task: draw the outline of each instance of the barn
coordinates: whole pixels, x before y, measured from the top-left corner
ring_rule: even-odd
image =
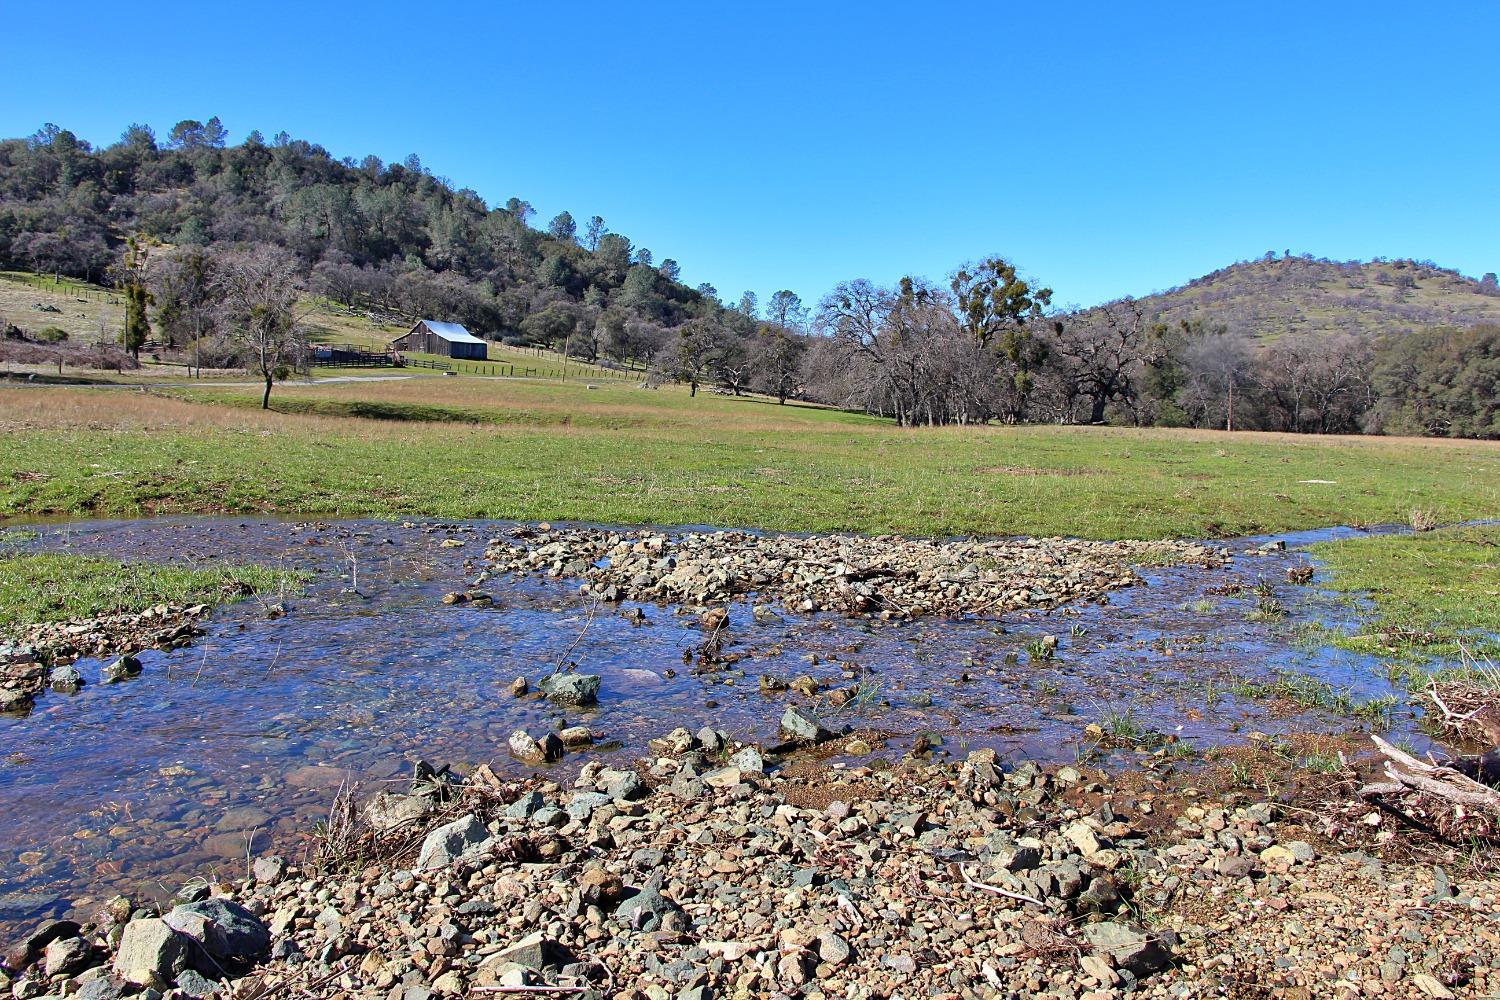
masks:
[[[396,351],[431,354],[459,359],[487,360],[487,343],[483,339],[473,336],[460,324],[422,319],[418,321],[409,332],[391,343],[392,349]]]

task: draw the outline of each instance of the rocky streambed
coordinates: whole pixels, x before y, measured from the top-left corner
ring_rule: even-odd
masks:
[[[581,592],[607,602],[628,600],[706,605],[749,596],[805,615],[825,611],[905,620],[928,615],[997,615],[1023,608],[1050,608],[1075,601],[1097,599],[1112,591],[1142,582],[1134,564],[1220,566],[1225,560],[1224,549],[1192,542],[1154,541],[1091,542],[1073,539],[914,539],[891,536],[820,535],[814,536],[722,532],[625,531],[599,528],[559,528],[544,525],[514,527],[484,553],[496,570],[575,578],[583,581]]]
[[[1500,882],[1450,875],[1418,860],[1376,857],[1380,813],[1356,806],[1345,827],[1247,796],[1216,797],[1140,784],[1130,788],[1091,768],[1006,766],[988,749],[951,762],[912,757],[886,769],[860,766],[807,773],[709,727],[672,732],[630,768],[588,763],[573,777],[506,779],[484,766],[466,777],[428,772],[360,812],[341,795],[318,850],[304,862],[257,857],[248,876],[194,884],[179,904],[158,909],[114,898],[86,923],[44,923],[6,957],[15,997],[347,996],[408,1000],[509,994],[692,1000],[720,997],[1047,997],[1094,1000],[1123,996],[1484,996],[1500,988]]]
[[[278,853],[294,868],[318,851],[316,832],[341,784],[399,793],[417,760],[446,761],[468,776],[485,764],[504,781],[568,787],[581,764],[633,770],[653,740],[682,719],[701,719],[765,755],[787,740],[782,723],[792,709],[850,737],[821,745],[809,759],[844,774],[907,756],[936,765],[987,748],[1005,764],[1180,763],[1254,733],[1359,729],[1362,723],[1319,709],[1238,693],[1234,685],[1299,670],[1360,700],[1392,691],[1378,664],[1296,641],[1299,625],[1343,621],[1349,610],[1319,594],[1294,537],[1229,544],[919,541],[462,523],[304,522],[188,518],[41,528],[35,548],[122,559],[275,565],[307,574],[307,587],[284,606],[246,602],[206,615],[183,608],[136,624],[132,668],[105,684],[122,648],[38,636],[82,682],[36,696],[29,714],[0,714],[0,926],[19,935],[45,917],[87,918],[110,894],[129,894],[146,910],[193,875],[232,885],[256,858]],[[1255,615],[1269,588],[1283,613],[1270,624]],[[813,781],[772,767],[773,776],[736,784]],[[1410,717],[1393,713],[1391,726],[1410,733]]]

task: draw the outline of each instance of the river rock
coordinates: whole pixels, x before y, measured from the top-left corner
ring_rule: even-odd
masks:
[[[41,956],[45,948],[57,940],[77,937],[81,931],[80,924],[71,920],[48,920],[37,926],[30,934],[6,951],[3,962],[7,968],[18,971],[27,968]]]
[[[574,749],[592,745],[593,739],[591,731],[585,726],[571,726],[560,730],[557,735],[565,748]]]
[[[119,658],[101,670],[101,676],[106,683],[116,683],[141,675],[143,667],[140,660],[133,656],[127,655]]]
[[[512,755],[523,762],[531,764],[537,764],[554,762],[564,757],[565,749],[563,743],[557,734],[548,731],[540,740],[535,739],[523,730],[516,730],[509,738],[508,745]]]
[[[34,694],[30,691],[12,688],[0,687],[0,712],[23,714],[28,712],[33,708],[35,701]]]
[[[744,747],[729,758],[729,765],[747,773],[763,773],[765,769],[765,761],[761,753],[755,747]]]
[[[506,808],[503,814],[506,818],[523,820],[529,818],[545,805],[545,800],[540,792],[532,790],[524,793]]]
[[[62,693],[75,693],[82,687],[84,682],[81,673],[71,665],[63,665],[52,668],[49,677],[49,682],[52,690]]]
[[[1084,925],[1083,931],[1084,937],[1096,952],[1108,956],[1115,967],[1126,969],[1138,977],[1142,977],[1167,965],[1171,959],[1171,952],[1164,940],[1135,925],[1112,921]]]
[[[222,975],[224,966],[240,966],[249,964],[266,953],[270,944],[270,932],[260,920],[240,903],[220,897],[212,897],[200,901],[176,906],[162,919],[169,927],[197,942],[213,961],[205,971],[211,974]]]
[[[61,976],[72,976],[96,963],[96,953],[92,946],[81,937],[65,937],[53,941],[44,948],[44,970],[49,979]]]
[[[280,881],[285,871],[285,862],[280,856],[267,856],[255,859],[252,868],[252,874],[257,883],[263,885],[273,885]]]
[[[815,743],[820,743],[834,738],[834,734],[823,726],[816,717],[802,709],[790,705],[781,717],[780,726],[783,736],[789,739]]]
[[[590,705],[596,703],[601,685],[601,677],[591,674],[561,673],[548,676],[538,683],[538,687],[550,699],[560,704],[579,706]]]
[[[97,978],[90,979],[79,987],[77,993],[73,995],[75,1000],[119,1000],[124,994],[124,989],[109,978],[101,976]]]
[[[820,960],[831,965],[841,965],[851,957],[851,948],[844,938],[830,930],[822,933],[818,938],[818,955]]]
[[[1084,822],[1080,821],[1067,826],[1063,832],[1066,839],[1072,843],[1083,857],[1092,858],[1102,849],[1094,830]]]
[[[677,905],[660,892],[661,877],[658,873],[638,892],[624,900],[615,911],[615,917],[621,924],[636,930],[649,933],[660,929],[663,921],[668,915],[681,912]]]
[[[218,990],[217,984],[196,970],[189,968],[178,974],[175,984],[178,992],[184,996],[198,1000],[215,996]]]
[[[587,821],[595,810],[613,801],[610,795],[604,793],[583,791],[574,794],[566,808],[567,815],[573,819],[581,821]]]
[[[489,841],[489,835],[483,823],[472,813],[451,823],[437,828],[427,835],[420,851],[417,868],[429,869],[442,867],[463,856],[477,852]]]
[[[114,959],[113,968],[115,975],[130,985],[165,990],[175,977],[188,966],[188,938],[179,935],[161,918],[141,918],[126,925]]]
[[[602,791],[613,799],[619,801],[629,801],[639,798],[645,794],[645,788],[638,774],[634,771],[614,772],[605,778]]]
[[[541,969],[546,963],[550,949],[548,940],[544,932],[537,931],[529,934],[503,949],[486,962],[501,963],[512,963],[531,969]]]

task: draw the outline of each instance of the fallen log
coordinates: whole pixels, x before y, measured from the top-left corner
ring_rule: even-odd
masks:
[[[1447,765],[1421,760],[1393,746],[1379,736],[1372,735],[1371,740],[1385,757],[1384,770],[1385,782],[1367,784],[1359,791],[1362,797],[1387,794],[1400,790],[1416,791],[1471,808],[1481,809],[1500,817],[1500,791],[1476,781]]]

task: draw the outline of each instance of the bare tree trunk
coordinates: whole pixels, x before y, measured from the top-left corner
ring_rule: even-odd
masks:
[[[263,399],[262,404],[262,410],[269,410],[269,397],[271,393],[273,381],[271,376],[268,372],[265,376]]]

